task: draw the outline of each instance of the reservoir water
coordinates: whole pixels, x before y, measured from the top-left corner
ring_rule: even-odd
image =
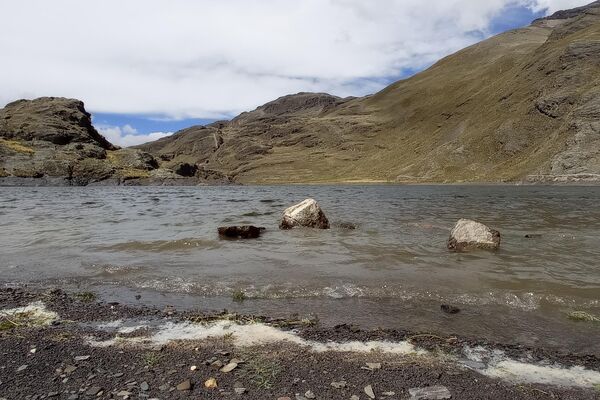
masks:
[[[600,315],[600,187],[516,186],[419,186],[371,185],[295,186],[14,188],[0,188],[0,284],[57,287],[75,291],[90,290],[99,293],[103,299],[150,305],[215,310],[226,308],[233,311],[277,316],[314,315],[324,324],[349,323],[372,329],[378,327],[482,337],[497,341],[551,347],[576,352],[600,354],[600,324],[571,321],[567,313],[578,310]],[[502,246],[498,252],[478,251],[460,254],[448,252],[445,244],[453,224],[464,216],[484,223],[502,232]],[[277,227],[283,209],[308,197],[316,198],[333,224],[330,230],[295,229],[281,232]],[[268,228],[261,238],[253,240],[219,240],[217,226],[251,224]],[[452,304],[462,311],[451,316],[440,311],[440,304]],[[242,290],[248,299],[240,303],[232,301],[232,293]]]

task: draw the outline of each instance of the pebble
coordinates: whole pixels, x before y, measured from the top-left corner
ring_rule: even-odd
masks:
[[[304,397],[306,397],[308,399],[315,399],[316,397],[316,395],[310,390],[309,390],[305,392]]]
[[[102,388],[100,387],[94,386],[96,387],[90,387],[85,393],[86,395],[91,396],[95,396],[102,391]]]
[[[115,378],[119,378],[123,376],[125,374],[123,373],[117,373],[112,376]]]
[[[144,381],[140,385],[140,389],[143,391],[148,391],[150,388],[148,383]]]
[[[77,361],[84,361],[89,359],[90,357],[90,355],[86,355],[84,356],[78,356],[74,357],[74,360]]]
[[[345,388],[346,386],[346,381],[342,381],[344,380],[337,382],[331,382],[331,386],[337,389]]]
[[[49,392],[47,395],[47,397],[56,397],[60,394],[57,392]]]
[[[118,392],[116,395],[116,396],[121,397],[127,397],[132,395],[132,392],[131,392],[125,390]]]
[[[77,370],[77,367],[72,365],[67,365],[64,370],[64,373],[69,375],[70,374],[71,374]]]
[[[449,399],[452,397],[450,391],[444,386],[438,385],[434,386],[419,388],[410,388],[409,391],[410,396],[410,400],[440,400]]]
[[[66,399],[69,400],[77,400],[79,399],[79,395],[77,394],[72,394]]]
[[[23,371],[28,368],[28,365],[21,365],[21,366],[17,368],[17,372],[19,372]]]
[[[32,348],[30,351],[31,354],[35,354],[37,350],[36,348]]]
[[[220,369],[220,371],[226,373],[230,372],[236,368],[237,368],[238,364],[234,362],[231,362],[229,363]]]
[[[218,387],[217,382],[218,381],[214,378],[210,378],[204,382],[204,386],[207,388],[216,388]]]
[[[212,363],[211,364],[212,367],[216,369],[219,369],[223,367],[225,365],[219,360],[217,360]]]
[[[364,391],[367,396],[372,399],[375,399],[375,395],[373,389],[371,385],[367,385],[369,386],[364,387]]]
[[[278,397],[277,400],[293,400],[289,397],[285,396],[281,397]]]
[[[184,391],[191,390],[191,383],[189,379],[187,380],[186,380],[177,385],[176,389],[180,391]]]
[[[381,369],[381,363],[366,363],[366,367],[361,367],[364,369],[371,370],[371,371],[379,369]]]
[[[234,388],[235,393],[239,395],[244,394],[247,390],[246,388],[242,387],[238,387]]]
[[[359,396],[355,395],[352,395],[350,399],[351,400],[360,400]]]
[[[195,371],[197,370],[197,366],[196,365],[192,365],[190,368],[191,371]]]
[[[386,391],[388,392],[383,392],[382,395],[388,397],[394,396],[395,394],[395,392],[391,391]]]

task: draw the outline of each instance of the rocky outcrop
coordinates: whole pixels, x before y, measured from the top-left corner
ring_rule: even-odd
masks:
[[[249,225],[251,226],[237,226],[219,227],[218,230],[219,236],[229,238],[243,238],[241,239],[258,238],[262,232],[266,229],[263,227],[258,227]]]
[[[291,229],[294,227],[305,227],[323,229],[329,229],[330,225],[328,220],[324,213],[318,204],[314,199],[307,199],[302,202],[286,209],[283,214],[280,224],[280,229]]]
[[[21,100],[8,104],[4,109],[0,109],[0,185],[88,185],[92,184],[155,185],[177,184],[182,185],[194,185],[206,183],[228,183],[230,179],[222,174],[203,167],[201,171],[195,164],[173,164],[173,169],[168,165],[159,165],[159,161],[151,154],[139,149],[130,148],[120,149],[110,143],[95,130],[91,123],[91,117],[80,100],[47,97],[33,100]]]
[[[499,249],[501,238],[500,232],[492,229],[481,223],[472,220],[464,219],[460,219],[452,230],[449,238],[447,244],[449,250],[460,252],[478,248],[480,249],[495,250]]]
[[[33,100],[20,100],[7,104],[0,112],[0,137],[28,141],[36,140],[49,142],[58,145],[66,145],[72,143],[86,143],[96,145],[107,150],[113,150],[117,148],[109,142],[92,127],[91,115],[85,110],[83,102],[75,99],[52,97],[44,97]]]

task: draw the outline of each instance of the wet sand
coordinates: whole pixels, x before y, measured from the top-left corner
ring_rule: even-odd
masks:
[[[491,343],[473,338],[449,337],[397,330],[363,330],[350,324],[328,327],[298,315],[283,319],[255,316],[232,315],[226,312],[214,314],[196,310],[179,311],[172,308],[133,307],[94,299],[93,294],[69,294],[57,289],[40,291],[6,288],[0,290],[0,311],[42,303],[47,313],[56,317],[46,325],[8,327],[0,331],[0,399],[111,399],[133,398],[166,399],[216,398],[273,399],[284,398],[349,399],[354,395],[362,399],[370,399],[364,388],[370,385],[377,399],[410,399],[409,389],[438,385],[445,387],[454,399],[599,399],[600,393],[593,385],[560,386],[553,384],[520,383],[505,379],[495,379],[456,361],[465,348],[492,348],[516,359],[527,359],[530,365],[560,365],[566,371],[575,365],[588,371],[600,371],[600,358],[592,355],[558,353],[550,349],[531,348],[513,344]],[[243,332],[263,332],[289,339],[261,343]],[[201,333],[217,323],[230,330],[231,334],[208,336]],[[187,327],[187,336],[176,329],[162,330],[162,340],[154,332],[164,326]],[[232,361],[239,363],[231,372],[222,372],[217,368]],[[178,332],[185,340],[165,340],[165,332]],[[216,378],[217,388],[206,388],[203,383],[210,378]],[[364,352],[361,348],[374,343],[387,345]],[[126,330],[127,321],[148,321],[146,326],[131,325]],[[176,387],[189,379],[191,390],[180,390]]]

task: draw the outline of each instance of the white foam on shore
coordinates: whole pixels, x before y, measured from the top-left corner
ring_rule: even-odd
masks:
[[[390,354],[398,354],[402,355],[413,354],[423,354],[427,352],[418,349],[406,341],[396,343],[383,341],[377,341],[361,342],[357,341],[341,343],[335,342],[322,343],[314,341],[305,340],[292,331],[284,331],[262,323],[246,324],[242,325],[228,321],[220,321],[212,324],[196,324],[188,322],[182,323],[168,323],[160,327],[158,331],[148,339],[154,344],[164,344],[176,340],[199,340],[229,336],[236,346],[244,347],[279,343],[284,342],[309,348],[313,351],[318,352],[334,351],[341,352],[354,352],[361,353],[379,351]]]
[[[495,349],[488,349],[481,346],[476,347],[465,347],[463,352],[468,359],[482,364],[482,368],[475,368],[475,370],[483,375],[494,378],[498,378],[515,383],[536,384],[545,384],[557,386],[578,387],[591,388],[600,383],[600,371],[587,369],[582,366],[577,366],[567,367],[556,364],[549,365],[534,364],[516,360],[509,358],[503,351]]]
[[[104,341],[96,341],[92,338],[88,338],[88,343],[93,346],[106,347],[117,345],[131,345],[160,346],[175,341],[195,341],[213,338],[228,338],[235,346],[244,347],[282,343],[287,343],[304,347],[314,352],[339,352],[362,353],[378,352],[403,356],[413,355],[432,356],[432,354],[415,346],[407,341],[395,342],[383,341],[320,342],[303,339],[292,331],[285,331],[262,323],[240,324],[229,321],[219,321],[209,324],[201,324],[189,322],[168,322],[157,326],[135,325],[136,329],[148,327],[156,331],[148,337],[116,338]],[[469,361],[477,362],[480,366],[472,369],[483,375],[515,383],[536,384],[545,384],[557,386],[590,388],[600,383],[600,372],[587,369],[581,366],[566,367],[559,365],[543,365],[519,361],[509,358],[502,350],[490,349],[479,346],[477,347],[465,347],[464,354]],[[115,321],[102,326],[112,328],[118,332],[124,333],[130,329],[123,321]],[[459,359],[456,364],[461,364]]]
[[[26,326],[44,326],[52,324],[55,321],[59,319],[59,315],[55,312],[48,310],[44,303],[41,301],[37,301],[26,306],[9,309],[0,310],[0,318],[3,317],[17,324],[23,324]]]
[[[343,352],[366,353],[377,351],[389,354],[406,355],[412,354],[421,355],[426,354],[425,350],[418,349],[407,341],[400,342],[374,341],[364,342],[356,341],[340,343],[336,342],[323,343],[304,339],[291,331],[284,331],[262,323],[240,324],[229,321],[219,321],[211,324],[199,324],[188,322],[177,323],[173,322],[168,322],[157,327],[155,333],[147,337],[137,338],[118,338],[102,341],[98,341],[92,338],[87,338],[88,344],[97,347],[107,347],[118,344],[143,344],[153,346],[166,344],[175,341],[182,341],[203,340],[211,338],[221,338],[228,337],[235,346],[242,347],[256,346],[280,343],[288,343],[308,348],[315,352],[325,352],[330,351]],[[123,327],[124,322],[120,320],[98,326],[101,328],[110,328],[119,333],[126,333],[148,326],[142,325],[136,325],[134,330],[130,327]]]

